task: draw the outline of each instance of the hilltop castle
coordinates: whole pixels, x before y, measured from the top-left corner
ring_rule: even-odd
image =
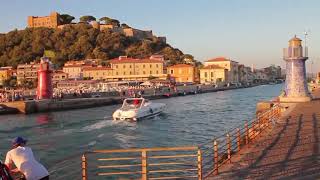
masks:
[[[157,38],[161,41],[165,43],[166,41],[166,37],[157,37],[153,35],[152,30],[147,31],[145,30],[141,30],[129,27],[120,27],[115,25],[109,24],[103,24],[99,22],[95,21],[91,21],[89,24],[94,28],[98,29],[101,31],[106,30],[110,30],[114,32],[118,32],[122,33],[126,36],[131,37],[135,37],[139,39],[148,39]],[[63,29],[64,27],[69,26],[76,25],[77,23],[64,24],[62,23],[60,18],[60,14],[56,12],[51,12],[49,16],[44,16],[38,17],[40,16],[28,16],[28,28],[35,28],[39,27],[56,28]]]

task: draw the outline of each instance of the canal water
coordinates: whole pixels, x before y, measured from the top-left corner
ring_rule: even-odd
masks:
[[[134,148],[139,147],[163,147],[201,144],[210,140],[217,136],[224,134],[228,130],[243,125],[244,121],[255,117],[256,102],[263,100],[269,100],[280,94],[283,84],[276,85],[265,85],[249,88],[224,91],[165,99],[155,100],[155,102],[167,103],[167,110],[161,115],[151,119],[146,119],[136,123],[124,122],[115,122],[111,120],[112,113],[121,105],[107,106],[94,108],[25,115],[8,115],[0,116],[0,158],[4,161],[5,154],[10,149],[10,140],[16,136],[22,136],[28,139],[28,145],[32,148],[37,159],[47,167],[52,175],[53,179],[72,179],[80,177],[80,160],[81,154],[85,151],[95,149]]]

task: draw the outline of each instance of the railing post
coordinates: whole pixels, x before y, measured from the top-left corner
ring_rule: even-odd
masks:
[[[213,146],[214,144],[214,175],[218,175],[218,165],[219,167],[218,160],[218,144],[216,140],[215,139]]]
[[[248,121],[245,121],[245,139],[247,145],[249,142],[249,134]]]
[[[227,133],[227,145],[228,151],[227,149],[228,157],[228,162],[231,163],[231,140],[230,135],[231,134]]]
[[[198,148],[198,153],[197,151],[198,157],[198,180],[202,180],[202,156],[201,149]]]
[[[241,137],[240,130],[241,129],[237,128],[237,152],[239,152],[241,148]]]
[[[142,166],[142,180],[147,180],[147,152],[146,150],[142,150],[141,156]]]
[[[87,176],[87,165],[86,158],[85,154],[83,154],[81,160],[82,158],[82,180],[87,180],[88,179]]]

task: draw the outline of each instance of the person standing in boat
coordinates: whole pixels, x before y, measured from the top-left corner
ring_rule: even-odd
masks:
[[[17,173],[20,172],[24,175],[25,179],[26,180],[49,180],[49,174],[46,168],[41,164],[37,161],[35,159],[33,155],[33,153],[30,147],[26,147],[27,140],[21,137],[16,137],[12,142],[12,149],[8,152],[6,156],[5,163],[13,173]],[[17,166],[14,170],[13,165]]]

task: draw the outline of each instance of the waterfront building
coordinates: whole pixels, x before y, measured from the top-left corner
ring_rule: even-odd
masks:
[[[20,85],[21,85],[23,81],[33,82],[37,80],[37,72],[39,68],[39,63],[32,62],[29,64],[19,64],[17,67],[17,84]]]
[[[37,27],[41,27],[56,28],[60,25],[61,25],[60,16],[61,15],[56,12],[51,12],[49,16],[44,16],[40,17],[36,16],[28,16],[28,21],[27,23],[29,28]]]
[[[12,67],[13,66],[8,66],[6,67],[0,67],[0,85],[3,85],[4,81],[8,80],[9,79],[14,75],[14,71]]]
[[[64,89],[72,90],[73,88],[73,90],[81,88],[85,89],[86,88],[93,88],[97,87],[98,81],[94,80],[63,80],[65,81],[61,81],[57,82],[57,88]]]
[[[285,102],[304,102],[309,101],[311,100],[311,96],[307,86],[306,75],[306,71],[305,62],[308,58],[307,52],[307,48],[306,46],[304,51],[301,42],[302,40],[294,36],[290,41],[289,39],[289,44],[288,48],[284,48],[283,53],[283,58],[286,62],[286,73],[285,90],[285,95],[280,97],[280,101]]]
[[[68,74],[68,78],[73,79],[82,79],[83,77],[83,69],[87,67],[91,67],[96,66],[99,59],[87,59],[85,60],[80,60],[78,61],[74,60],[68,61],[64,64],[63,68],[63,72],[67,73]]]
[[[68,79],[68,74],[64,72],[61,70],[57,70],[53,72],[53,76],[52,78],[53,82],[56,82],[66,80]]]
[[[235,61],[228,59],[224,57],[218,57],[205,61],[204,64],[205,66],[214,65],[222,67],[228,70],[228,78],[227,82],[236,83],[240,82],[239,81],[239,74],[238,69],[239,63]]]
[[[83,73],[82,71],[84,67],[83,65],[70,65],[68,66],[64,66],[63,68],[63,72],[68,74],[68,78],[71,79],[82,79],[83,77]]]
[[[167,73],[169,74],[170,78],[172,78],[176,81],[174,82],[185,83],[195,83],[198,78],[198,70],[195,66],[188,64],[178,64],[171,66],[167,67]]]
[[[101,80],[108,80],[108,78],[110,78],[112,79],[113,72],[112,68],[100,66],[96,67],[87,67],[83,68],[83,77],[84,79]]]
[[[264,69],[256,69],[254,74],[255,76],[255,78],[254,79],[258,82],[265,82],[270,80],[269,76],[267,74]]]
[[[166,79],[167,75],[163,73],[163,66],[164,62],[162,60],[150,59],[139,59],[129,58],[126,56],[121,56],[118,58],[114,58],[116,59],[109,60],[110,65],[113,70],[113,74],[112,77],[108,77],[109,80],[113,79],[114,81],[131,80],[146,80],[155,78]]]
[[[203,84],[209,83],[218,84],[225,84],[225,83],[228,78],[228,70],[222,67],[215,65],[209,65],[202,68],[200,68],[200,83]]]
[[[270,81],[273,81],[277,79],[281,79],[281,67],[279,66],[271,65],[271,66],[264,68],[264,70],[268,77]]]

